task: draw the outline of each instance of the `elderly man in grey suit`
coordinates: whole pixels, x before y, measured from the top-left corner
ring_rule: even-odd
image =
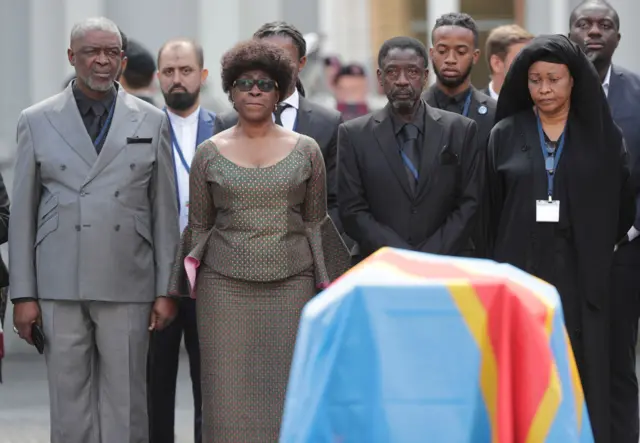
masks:
[[[14,303],[14,323],[19,336],[31,343],[32,323],[42,324],[50,390],[51,443],[148,443],[148,419],[146,397],[146,363],[150,329],[163,329],[175,315],[174,300],[164,297],[179,236],[178,213],[168,123],[163,112],[130,95],[114,81],[122,61],[121,38],[116,25],[107,19],[94,17],[73,27],[68,58],[78,77],[61,93],[22,111],[17,132],[18,149],[9,237],[11,298]]]

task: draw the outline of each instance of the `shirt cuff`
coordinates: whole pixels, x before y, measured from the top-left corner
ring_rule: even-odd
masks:
[[[17,304],[24,302],[37,301],[37,298],[25,297],[24,298],[20,298],[12,299],[11,301],[14,305]]]
[[[640,231],[633,226],[629,229],[629,230],[627,234],[629,243],[630,242],[634,240],[634,239],[640,235]]]

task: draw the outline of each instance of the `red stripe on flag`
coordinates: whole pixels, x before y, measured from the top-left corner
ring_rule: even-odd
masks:
[[[451,263],[427,262],[403,255],[391,250],[378,252],[365,260],[362,264],[369,265],[376,263],[381,262],[395,266],[406,272],[420,277],[438,279],[472,278],[476,276],[458,267]]]
[[[496,289],[495,280],[490,284],[475,282],[474,287],[487,312],[487,331],[496,359],[498,371],[498,402],[497,409],[498,443],[525,443],[534,419],[550,381],[550,369],[552,362],[552,357],[548,343],[549,339],[545,332],[545,325],[549,312],[546,306],[530,291],[511,282],[506,282]]]

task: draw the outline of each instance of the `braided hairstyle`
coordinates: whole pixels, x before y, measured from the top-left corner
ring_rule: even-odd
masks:
[[[300,31],[295,27],[283,21],[275,21],[263,25],[253,35],[254,38],[261,39],[275,36],[282,37],[289,37],[298,50],[298,60],[299,60],[306,56],[307,49],[304,37]],[[305,90],[298,75],[296,75],[296,87],[301,95],[305,97]]]

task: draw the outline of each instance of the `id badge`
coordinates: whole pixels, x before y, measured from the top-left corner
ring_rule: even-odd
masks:
[[[536,222],[546,222],[555,223],[559,222],[560,210],[560,200],[554,200],[550,201],[548,200],[536,200]]]

